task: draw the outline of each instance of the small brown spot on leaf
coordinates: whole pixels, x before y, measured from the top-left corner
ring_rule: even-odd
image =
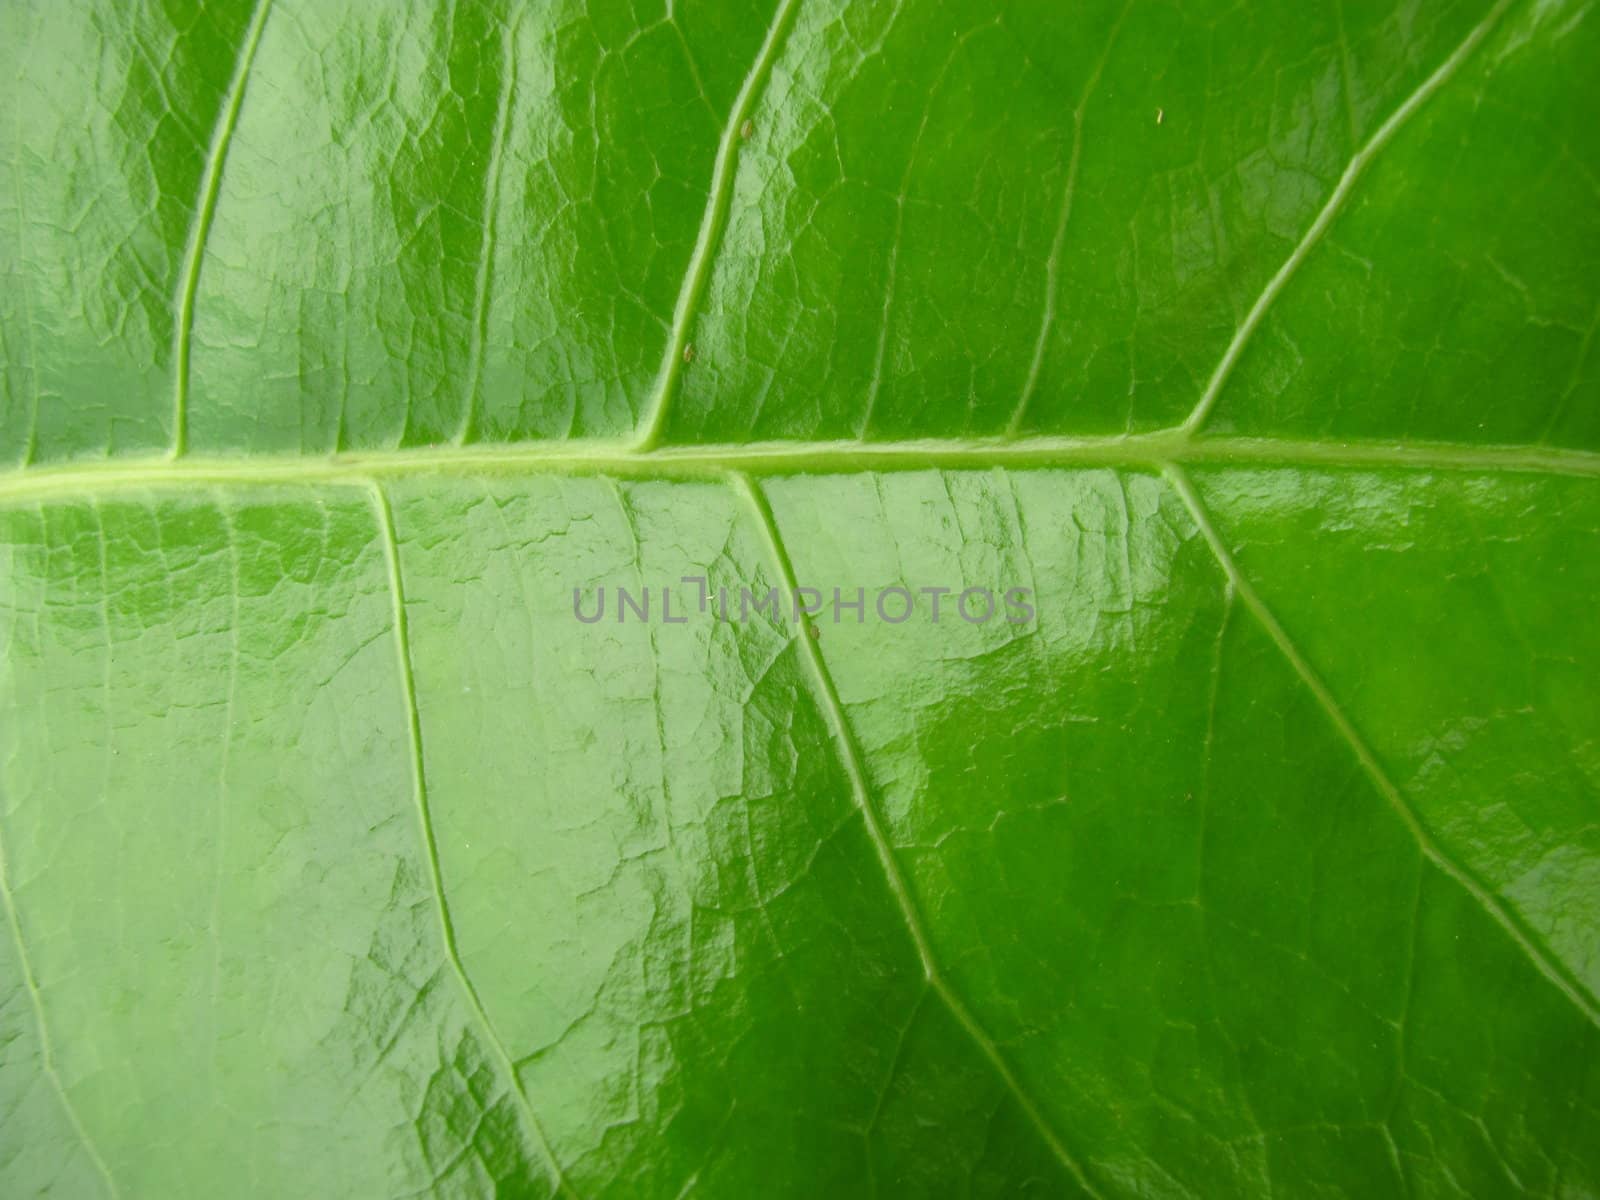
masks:
[[[683,360],[686,364],[694,361],[696,354],[695,347],[691,344],[686,344],[683,351]]]
[[[739,135],[742,140],[747,140],[753,135],[754,129],[753,119],[746,119],[742,124],[739,130]]]

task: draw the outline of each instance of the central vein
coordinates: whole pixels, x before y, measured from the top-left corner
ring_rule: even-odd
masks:
[[[737,471],[756,476],[946,469],[957,470],[1102,467],[1154,471],[1175,463],[1246,468],[1320,468],[1538,474],[1600,478],[1600,452],[1556,448],[1425,443],[1344,442],[1232,437],[1188,438],[1178,431],[1165,431],[1113,437],[819,442],[767,442],[668,447],[645,451],[613,442],[579,441],[392,450],[320,456],[151,457],[90,460],[0,473],[0,502],[95,495],[114,490],[241,484],[316,485],[365,484],[372,479],[430,475],[523,474],[594,474],[626,477],[707,478]]]

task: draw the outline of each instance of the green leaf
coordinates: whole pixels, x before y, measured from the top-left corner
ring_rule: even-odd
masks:
[[[371,5],[21,0],[0,9],[0,132],[11,185],[0,189],[0,900],[0,1191],[7,1196],[1597,1196],[1600,1186],[1600,478],[1600,142],[1592,134],[1600,24],[1586,0],[1449,0],[1302,5],[780,1],[769,13],[726,1]],[[819,589],[820,613],[742,609],[771,590]],[[620,618],[618,589],[650,594],[650,619]]]

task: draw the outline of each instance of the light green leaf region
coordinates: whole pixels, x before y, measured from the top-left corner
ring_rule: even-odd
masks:
[[[324,3],[319,0],[12,0],[0,10],[0,460],[0,1193],[8,1197],[600,1196],[1589,1197],[1600,1195],[1600,225],[1600,19],[1589,0],[940,2]],[[693,607],[688,575],[721,590],[866,589],[868,611],[721,619]],[[652,620],[575,621],[572,592],[652,589]],[[953,606],[964,588],[1029,589],[1024,618],[967,622]],[[908,588],[912,618],[881,620],[871,597]]]

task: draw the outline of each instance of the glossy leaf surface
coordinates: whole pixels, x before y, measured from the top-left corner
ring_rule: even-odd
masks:
[[[0,189],[0,897],[0,1192],[7,1196],[1595,1196],[1600,1185],[1600,389],[1600,145],[1591,132],[1600,20],[1579,0],[1242,6],[1218,3],[613,4],[72,2],[0,10],[6,189]],[[745,609],[771,590],[819,589],[818,613]],[[619,619],[618,588],[653,605]]]

